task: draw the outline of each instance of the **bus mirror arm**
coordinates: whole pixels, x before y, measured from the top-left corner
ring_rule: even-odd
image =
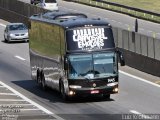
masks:
[[[125,60],[122,52],[118,51],[118,53],[120,64],[121,66],[125,66]]]

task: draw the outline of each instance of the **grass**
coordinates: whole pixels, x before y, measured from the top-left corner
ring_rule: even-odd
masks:
[[[160,13],[160,0],[105,0],[105,1],[118,3],[124,5],[137,8],[143,9],[148,11],[157,12],[155,13]]]
[[[119,7],[112,5],[107,4],[103,4],[100,2],[98,2],[90,0],[75,0],[78,2],[89,5],[96,6],[106,9],[108,9],[114,11],[123,13],[139,18],[155,22],[160,23],[160,16],[153,16],[152,14],[148,14],[141,12],[136,11],[127,9],[125,8]],[[132,7],[138,8],[149,11],[157,13],[160,13],[159,10],[160,12],[160,0],[107,0],[105,1],[112,2],[113,2],[121,4]]]

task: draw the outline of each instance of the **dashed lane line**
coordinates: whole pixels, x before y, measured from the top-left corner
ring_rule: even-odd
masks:
[[[0,22],[0,26],[5,27],[7,26],[5,25],[1,23]]]
[[[129,111],[137,116],[134,116],[131,118],[136,119],[141,119],[139,118],[144,119],[152,119],[150,116],[143,114],[135,110],[131,110]]]
[[[27,60],[21,57],[16,55],[15,57],[23,61]]]

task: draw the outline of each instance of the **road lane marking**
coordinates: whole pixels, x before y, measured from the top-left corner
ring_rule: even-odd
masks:
[[[152,119],[150,116],[146,115],[134,110],[130,110],[130,112],[136,115],[136,116],[131,117],[134,119],[141,119],[139,118],[144,119]]]
[[[32,108],[34,109],[19,109],[22,111],[42,111],[40,109],[36,109]],[[43,112],[44,112],[44,111],[43,110]]]
[[[14,56],[17,58],[24,61],[27,60],[19,56]]]
[[[21,101],[25,101],[27,100],[19,99],[0,99],[0,101],[9,101],[14,102],[12,101],[17,102]]]
[[[157,84],[149,81],[149,80],[144,79],[130,74],[120,70],[118,71],[123,74],[136,79],[147,83],[160,88],[160,85]]]
[[[1,23],[0,22],[0,26],[5,27],[7,26],[5,25]]]
[[[42,106],[31,100],[17,91],[6,84],[1,81],[0,80],[0,84],[4,86],[11,91],[22,98],[24,100],[10,99],[0,99],[0,101],[5,101],[3,100],[8,101],[26,101],[30,103],[38,108],[47,114],[53,114],[53,113]]]
[[[6,95],[17,96],[16,94],[12,93],[0,93],[0,95]]]
[[[20,111],[42,111],[39,109],[20,109]],[[4,111],[2,110],[0,110],[0,111]]]
[[[29,106],[36,107],[31,104],[15,104],[11,103],[13,104],[0,104],[0,105],[11,106]]]
[[[136,114],[142,114],[140,113],[139,112],[134,110],[130,110],[131,113]]]

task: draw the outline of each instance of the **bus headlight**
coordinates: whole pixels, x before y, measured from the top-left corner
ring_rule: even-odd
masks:
[[[69,91],[69,95],[71,96],[76,94],[75,93],[74,91]]]
[[[112,91],[117,93],[119,89],[117,87],[113,89],[114,90]]]
[[[82,86],[74,85],[69,85],[69,88],[75,89],[80,88],[82,88]]]

